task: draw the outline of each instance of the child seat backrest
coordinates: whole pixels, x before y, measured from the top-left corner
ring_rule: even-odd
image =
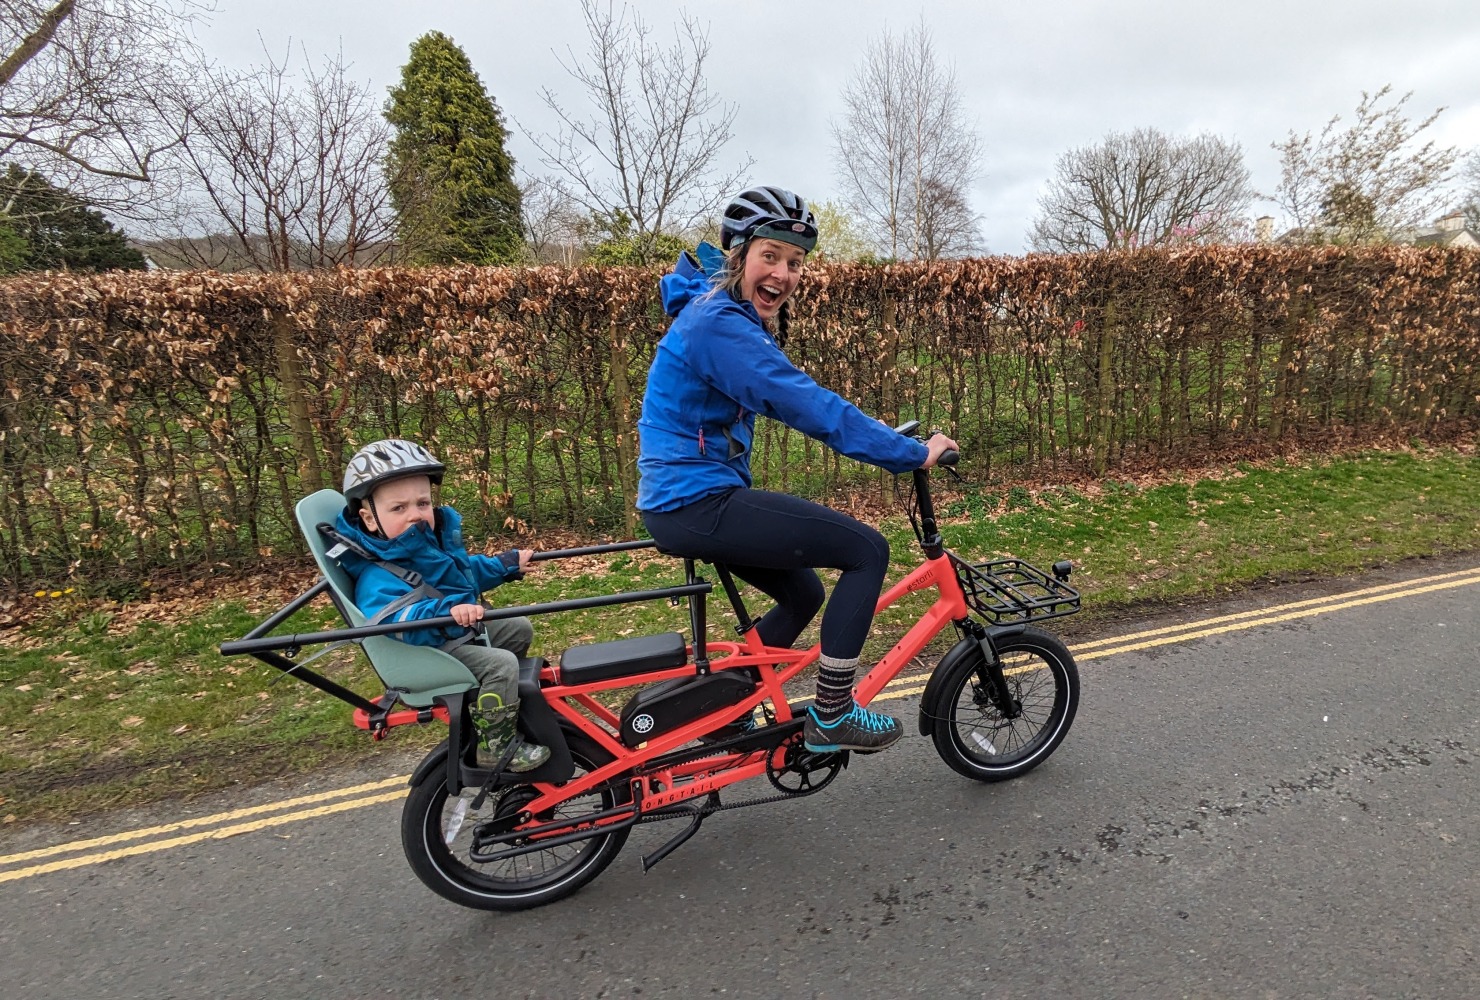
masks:
[[[476,687],[476,679],[460,661],[437,648],[408,644],[386,635],[367,637],[360,643],[375,670],[385,686],[404,692],[401,700],[412,707],[430,707],[434,698]],[[295,508],[296,520],[321,573],[330,584],[332,600],[348,624],[355,627],[366,625],[369,619],[354,603],[354,581],[339,563],[326,555],[330,544],[317,529],[320,523],[333,524],[347,502],[343,495],[333,489],[324,489],[301,500]]]

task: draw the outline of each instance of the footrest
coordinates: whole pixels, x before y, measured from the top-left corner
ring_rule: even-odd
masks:
[[[563,684],[575,685],[682,666],[688,661],[687,645],[682,635],[675,631],[656,635],[571,647],[565,651],[560,660],[560,678]]]

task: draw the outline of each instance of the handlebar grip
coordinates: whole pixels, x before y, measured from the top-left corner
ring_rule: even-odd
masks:
[[[942,453],[935,464],[942,466],[954,466],[958,464],[959,458],[959,452],[953,449],[948,449]]]

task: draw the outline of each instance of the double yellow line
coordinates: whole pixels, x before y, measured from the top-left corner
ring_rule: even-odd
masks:
[[[404,798],[407,774],[398,777],[216,814],[8,855],[0,856],[0,883],[188,845],[209,840],[219,840],[276,826]],[[14,869],[10,866],[58,855],[74,854],[79,855]],[[104,850],[114,845],[140,840],[147,842]],[[180,833],[201,827],[213,827],[196,833]],[[295,810],[278,816],[264,814]]]
[[[211,815],[8,855],[0,856],[0,883],[239,835],[404,798],[408,776],[403,776]],[[1123,653],[1158,647],[1480,583],[1480,567],[1221,616],[1078,644],[1071,650],[1079,663]],[[898,700],[923,693],[928,674],[916,674],[891,681],[875,702]]]

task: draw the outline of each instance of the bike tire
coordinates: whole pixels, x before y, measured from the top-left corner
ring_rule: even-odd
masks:
[[[964,657],[951,667],[930,710],[936,718],[931,737],[942,760],[956,772],[978,781],[993,782],[1016,778],[1040,764],[1055,751],[1069,731],[1079,704],[1079,678],[1077,668],[1066,646],[1056,636],[1031,626],[1017,634],[993,641],[1012,696],[1022,704],[1022,716],[1008,720],[980,688],[977,673],[980,657]]]
[[[528,795],[531,786],[514,784],[489,797],[476,817],[468,811],[459,821],[450,845],[445,835],[459,801],[470,803],[479,790],[465,787],[459,796],[449,796],[446,783],[434,774],[412,789],[403,808],[401,827],[403,849],[414,872],[425,885],[444,898],[470,908],[495,911],[517,911],[538,907],[569,896],[597,877],[613,861],[627,840],[630,829],[624,828],[570,844],[485,864],[472,861],[468,854],[474,825],[495,815],[511,795]],[[578,776],[612,761],[611,755],[584,737],[568,736],[568,743]],[[564,816],[614,807],[630,799],[630,790],[620,785],[583,798]]]

